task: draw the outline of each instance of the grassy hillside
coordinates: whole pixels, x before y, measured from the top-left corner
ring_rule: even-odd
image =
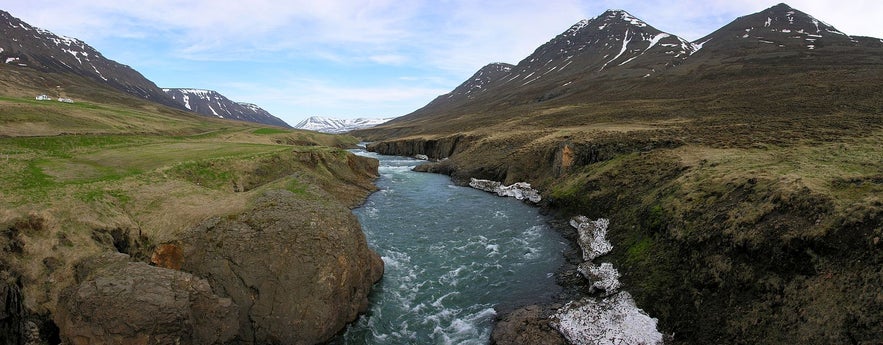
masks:
[[[877,56],[868,61],[854,57],[836,65],[787,57],[758,63],[687,66],[660,77],[622,83],[600,81],[569,90],[569,94],[550,100],[503,94],[487,102],[480,102],[358,132],[364,138],[379,141],[372,147],[382,153],[429,156],[443,160],[420,169],[452,175],[457,181],[466,182],[472,177],[509,182],[528,181],[541,190],[550,208],[565,218],[577,214],[611,219],[609,236],[615,247],[609,259],[623,272],[624,288],[632,293],[640,306],[659,319],[662,332],[675,333],[675,343],[782,343],[798,339],[806,343],[879,343],[879,328],[883,315],[883,270],[883,148],[883,76]]]
[[[18,71],[16,75],[4,80],[6,92],[33,78],[44,80],[46,85],[65,82],[63,96],[74,98],[75,104],[34,100],[39,88],[11,92],[0,97],[0,204],[0,283],[21,288],[27,313],[44,318],[53,311],[58,292],[73,281],[74,265],[83,258],[107,251],[124,252],[146,262],[158,244],[176,241],[181,233],[209,217],[234,215],[247,209],[254,198],[269,189],[286,189],[308,200],[329,193],[337,199],[326,202],[354,206],[373,188],[374,167],[342,149],[356,145],[356,138],[261,126],[255,124],[207,118],[149,103],[94,86],[71,77]]]

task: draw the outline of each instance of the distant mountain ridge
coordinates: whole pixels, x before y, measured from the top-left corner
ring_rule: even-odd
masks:
[[[101,53],[82,41],[71,37],[59,36],[51,32],[28,24],[4,11],[0,11],[0,61],[22,67],[27,67],[46,72],[63,73],[71,73],[85,77],[94,81],[135,96],[176,108],[181,108],[152,82],[130,67],[104,57]]]
[[[312,116],[295,125],[294,128],[298,129],[311,130],[326,133],[343,133],[358,129],[369,128],[387,122],[393,118],[368,118],[346,119],[340,119],[317,116]]]
[[[213,91],[190,89],[162,89],[135,70],[130,67],[104,57],[100,52],[79,39],[57,35],[47,30],[32,26],[6,12],[0,10],[0,63],[17,68],[29,68],[42,72],[74,75],[139,98],[154,102],[178,109],[192,111],[203,115],[287,127],[292,127],[255,104],[234,102]]]
[[[254,104],[237,102],[231,100],[216,91],[199,89],[185,88],[166,88],[162,90],[170,96],[173,100],[188,110],[204,115],[208,116],[252,122],[291,128],[287,123]]]

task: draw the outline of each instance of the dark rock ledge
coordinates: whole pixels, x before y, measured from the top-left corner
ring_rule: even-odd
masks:
[[[345,206],[319,198],[306,198],[284,190],[273,190],[265,193],[256,200],[252,209],[239,215],[210,219],[183,235],[179,245],[183,254],[182,271],[131,262],[126,254],[107,254],[81,263],[77,269],[77,282],[61,294],[54,318],[65,344],[311,344],[326,342],[368,307],[368,296],[372,285],[382,277],[383,261],[368,246],[357,220]]]

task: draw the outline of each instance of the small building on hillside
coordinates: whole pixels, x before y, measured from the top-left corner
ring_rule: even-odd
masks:
[[[69,98],[58,98],[59,103],[60,102],[67,103],[73,103],[75,102],[71,99]]]
[[[51,100],[51,97],[47,96],[49,95],[42,94],[37,96],[36,95],[36,100],[40,101]]]

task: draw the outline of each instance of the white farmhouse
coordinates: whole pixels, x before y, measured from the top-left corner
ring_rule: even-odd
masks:
[[[48,96],[44,94],[43,94],[36,96],[36,100],[40,101],[51,100],[51,97]]]

